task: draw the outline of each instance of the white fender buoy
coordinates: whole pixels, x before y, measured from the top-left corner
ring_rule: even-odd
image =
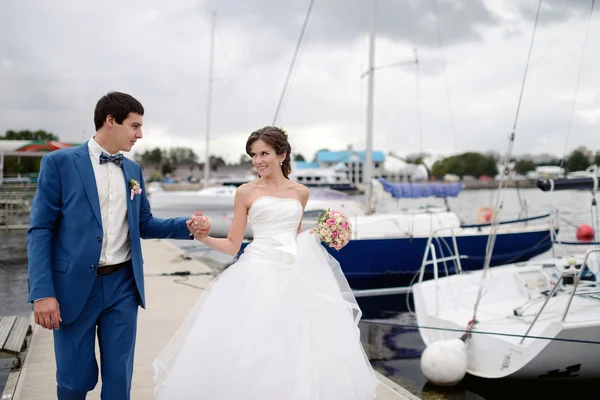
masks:
[[[428,381],[435,385],[442,386],[452,386],[458,384],[463,378],[467,371],[467,351],[464,341],[457,337],[456,339],[442,340],[437,341],[426,347],[421,357],[421,370]]]

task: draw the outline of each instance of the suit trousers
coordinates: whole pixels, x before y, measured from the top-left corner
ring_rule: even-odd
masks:
[[[98,364],[95,351],[95,340],[97,335],[100,355],[100,368],[102,379],[101,399],[106,400],[129,400],[133,369],[139,299],[131,264],[109,275],[97,276],[91,293],[80,315],[72,323],[60,325],[60,329],[54,331],[54,343],[57,368],[57,394],[59,400],[85,400],[88,391],[93,390],[98,381]]]

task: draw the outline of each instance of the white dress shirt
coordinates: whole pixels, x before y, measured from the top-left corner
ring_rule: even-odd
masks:
[[[131,259],[131,248],[129,238],[129,232],[127,216],[127,203],[128,195],[123,170],[112,162],[100,164],[100,156],[102,152],[111,155],[96,142],[92,137],[88,143],[89,152],[94,172],[99,200],[103,232],[103,236],[99,267],[118,264]]]

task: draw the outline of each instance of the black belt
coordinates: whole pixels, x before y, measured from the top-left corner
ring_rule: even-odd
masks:
[[[97,276],[103,276],[111,274],[125,267],[131,266],[133,261],[129,260],[122,263],[113,265],[103,266],[99,267],[97,270]]]

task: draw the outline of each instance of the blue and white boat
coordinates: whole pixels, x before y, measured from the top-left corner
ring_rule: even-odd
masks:
[[[431,243],[440,262],[444,261],[444,255],[451,253],[454,239],[461,251],[463,270],[475,270],[483,267],[492,226],[489,222],[473,225],[463,225],[456,214],[444,208],[433,209],[429,208],[390,213],[373,213],[379,200],[377,191],[380,186],[394,198],[456,197],[462,189],[462,184],[424,183],[392,183],[380,178],[374,179],[377,174],[373,150],[374,92],[374,73],[377,68],[374,64],[375,23],[371,27],[369,51],[369,67],[365,75],[368,81],[366,148],[360,182],[364,187],[365,192],[366,214],[352,216],[353,236],[349,243],[339,251],[327,248],[328,252],[339,261],[350,286],[355,290],[362,289],[408,286],[419,271],[427,248],[428,239],[433,238]],[[555,230],[551,214],[531,218],[505,221],[499,225],[490,264],[492,266],[528,260],[551,249]],[[312,221],[305,215],[302,228],[307,228]],[[373,21],[376,20],[376,5],[372,1]],[[249,242],[244,242],[240,251],[241,253]],[[417,54],[415,50],[415,65],[418,65]]]
[[[435,253],[441,258],[450,254],[455,239],[462,256],[461,262],[463,270],[475,270],[483,268],[491,222],[463,225],[456,213],[446,210],[433,209],[409,211],[401,214],[376,214],[353,217],[352,221],[354,228],[353,239],[340,251],[327,248],[330,254],[339,261],[352,287],[358,289],[408,285],[420,268],[429,238],[433,237],[432,244],[435,248]],[[557,232],[550,213],[533,217],[499,222],[497,237],[490,262],[491,266],[526,261],[551,249],[553,237]],[[461,183],[392,183],[380,178],[374,187],[380,186],[395,199],[407,198],[456,197],[462,190]],[[452,272],[452,265],[447,268]]]
[[[433,237],[432,244],[439,259],[450,254],[454,239],[461,250],[463,270],[477,270],[483,267],[491,223],[468,225],[462,224],[457,214],[442,208],[410,210],[400,213],[366,214],[349,216],[353,229],[353,238],[340,252],[326,247],[327,251],[339,261],[347,279],[353,289],[364,289],[403,286],[408,286],[420,269],[429,239]],[[554,227],[550,213],[534,217],[500,222],[490,266],[526,261],[549,250],[552,245]],[[417,184],[391,183],[381,178],[376,181],[394,198],[456,197],[462,190],[461,183],[421,183]],[[310,228],[311,219],[305,219],[303,228]],[[453,272],[453,265],[448,265],[449,272]],[[250,241],[244,241],[242,251]]]

